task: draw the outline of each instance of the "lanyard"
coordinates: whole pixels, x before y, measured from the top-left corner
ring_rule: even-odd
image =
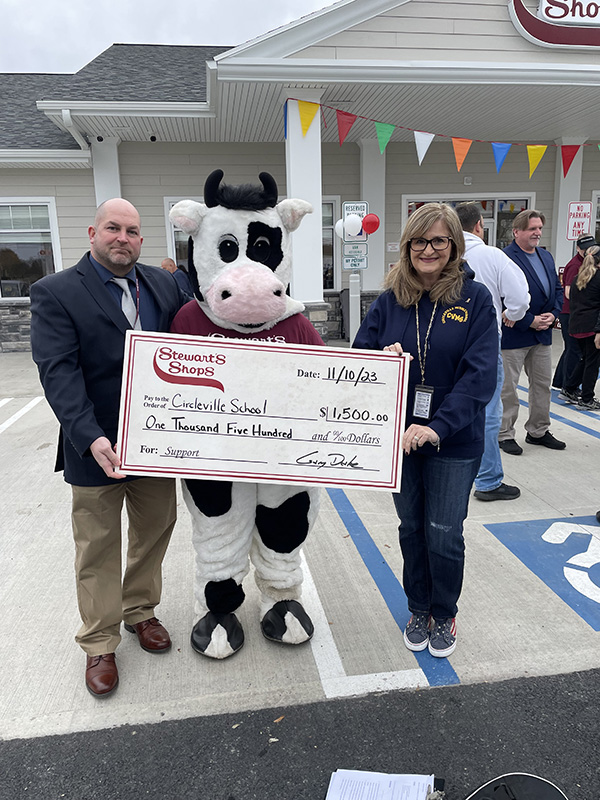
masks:
[[[419,305],[418,301],[415,307],[416,311],[416,322],[417,344],[418,357],[421,375],[421,381],[424,386],[425,382],[425,369],[429,337],[438,303],[436,299],[432,312],[425,338],[423,352],[421,350],[420,336],[419,319]]]

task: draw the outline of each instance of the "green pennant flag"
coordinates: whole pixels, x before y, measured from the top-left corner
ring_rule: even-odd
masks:
[[[396,126],[387,123],[375,122],[376,130],[381,154],[383,154]]]

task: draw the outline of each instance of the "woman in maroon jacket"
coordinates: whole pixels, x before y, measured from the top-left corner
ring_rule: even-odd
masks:
[[[577,407],[593,410],[600,410],[600,403],[594,397],[594,391],[600,365],[600,335],[595,335],[600,309],[600,247],[596,246],[588,249],[578,274],[571,284],[569,297],[570,309],[569,334],[577,340],[582,354],[583,362],[582,395]],[[568,393],[575,391],[576,387],[568,386],[564,388]]]

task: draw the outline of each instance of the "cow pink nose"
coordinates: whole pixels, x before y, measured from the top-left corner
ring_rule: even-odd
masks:
[[[285,287],[269,268],[259,264],[244,264],[227,270],[218,277],[205,295],[211,310],[222,319],[239,324],[260,324],[274,320],[283,314],[286,308]]]

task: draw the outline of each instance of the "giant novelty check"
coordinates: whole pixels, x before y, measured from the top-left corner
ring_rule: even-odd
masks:
[[[402,454],[401,448],[409,357],[376,351],[127,331],[117,451],[122,463],[120,471],[131,475],[160,476],[390,490],[399,489]]]

